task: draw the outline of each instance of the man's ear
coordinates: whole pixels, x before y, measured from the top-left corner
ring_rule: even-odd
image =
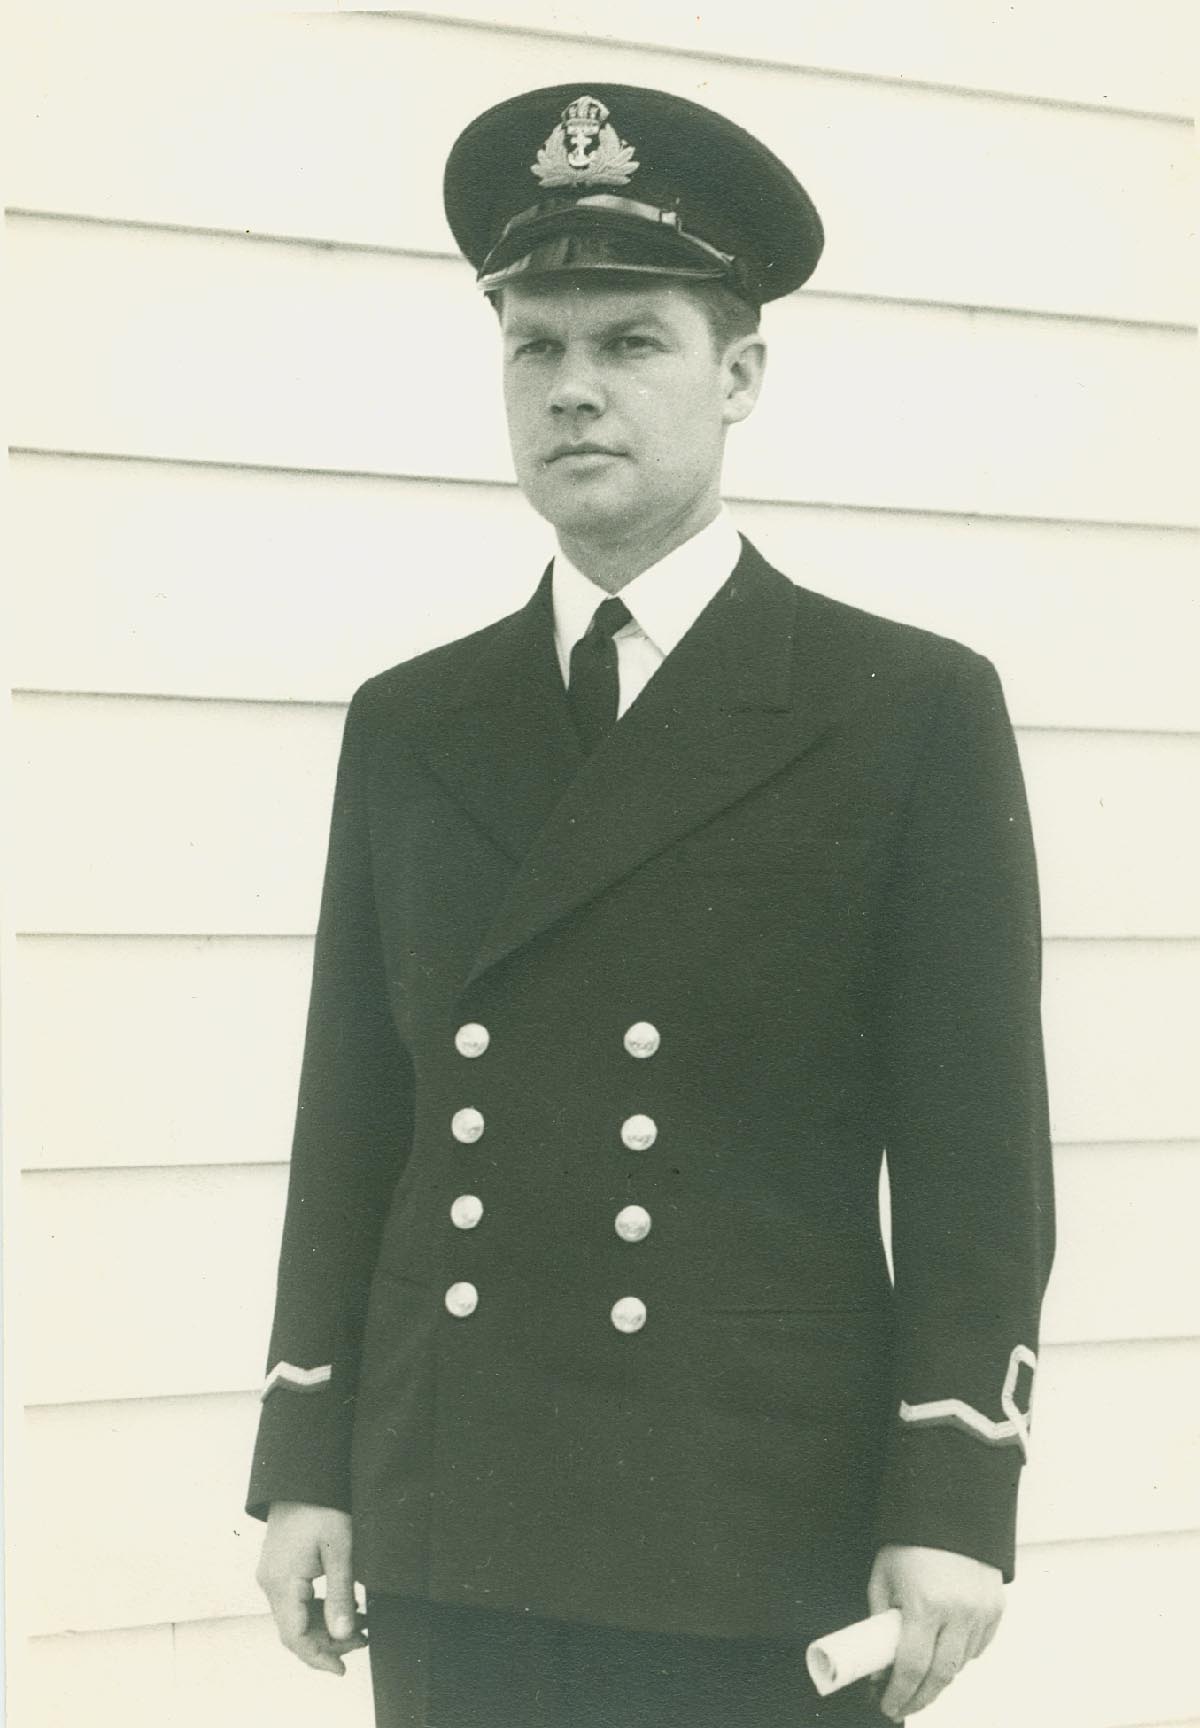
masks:
[[[762,387],[767,356],[767,347],[764,338],[757,332],[732,340],[722,359],[723,402],[722,417],[726,425],[744,420],[753,410]]]

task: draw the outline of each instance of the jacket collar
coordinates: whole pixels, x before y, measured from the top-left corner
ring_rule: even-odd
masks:
[[[710,524],[643,571],[620,590],[620,597],[630,610],[635,625],[663,658],[673,651],[704,608],[729,577],[741,557],[742,541],[724,506]],[[553,561],[552,590],[556,643],[560,667],[565,681],[573,647],[584,634],[597,607],[605,597],[605,591],[578,570],[560,548]]]

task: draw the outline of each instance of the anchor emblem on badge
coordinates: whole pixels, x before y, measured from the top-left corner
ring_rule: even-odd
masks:
[[[584,185],[626,185],[639,165],[634,156],[634,148],[622,140],[609,122],[609,111],[601,101],[588,95],[581,95],[563,110],[560,121],[539,151],[531,171],[545,188]]]

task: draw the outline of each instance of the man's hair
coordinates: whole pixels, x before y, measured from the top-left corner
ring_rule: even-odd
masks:
[[[710,281],[681,281],[681,286],[707,318],[715,352],[719,358],[732,341],[758,333],[760,325],[760,311],[718,280]]]
[[[699,280],[682,278],[652,280],[669,280],[689,298],[704,315],[708,324],[714,352],[720,358],[731,342],[758,333],[760,326],[760,310],[742,298],[719,280]],[[486,295],[499,318],[502,311],[503,286]],[[645,286],[647,278],[631,274],[624,279],[633,286]]]

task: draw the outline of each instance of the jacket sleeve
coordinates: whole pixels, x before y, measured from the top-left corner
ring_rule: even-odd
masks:
[[[313,976],[277,1284],[276,1307],[246,1509],[263,1518],[273,1500],[294,1500],[349,1510],[350,1438],[366,1300],[389,1194],[406,1160],[411,1140],[411,1070],[390,1010],[372,878],[368,814],[366,690],[354,698],[347,716],[335,790],[329,850],[314,955]]]
[[[973,1556],[1013,1574],[1018,1476],[1028,1447],[1039,1313],[1054,1250],[1052,1167],[1040,1016],[1041,938],[1036,868],[1023,779],[999,681],[991,663],[964,651],[943,685],[912,787],[884,922],[883,1070],[896,1303],[895,1399],[879,1508],[878,1541],[939,1547]]]

